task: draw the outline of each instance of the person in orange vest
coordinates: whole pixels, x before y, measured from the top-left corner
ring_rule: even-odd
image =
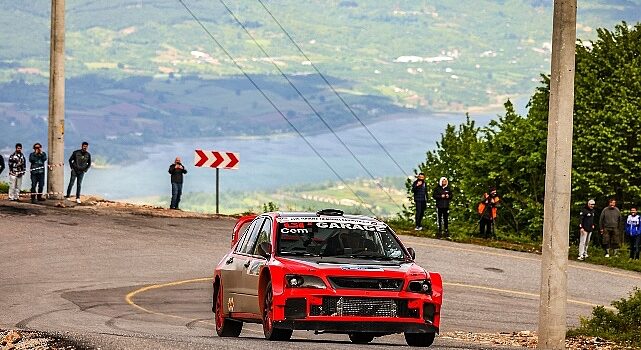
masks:
[[[497,207],[500,201],[500,197],[498,195],[495,187],[490,187],[489,192],[484,194],[482,199],[477,208],[478,212],[480,216],[480,235],[485,238],[490,238],[492,234],[492,230],[495,220],[497,216]]]

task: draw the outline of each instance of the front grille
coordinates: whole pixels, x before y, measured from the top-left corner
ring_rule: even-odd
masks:
[[[310,316],[349,316],[372,317],[417,317],[418,313],[414,310],[407,309],[407,300],[384,298],[369,298],[347,297],[324,297],[322,305],[312,305],[310,312]]]
[[[391,279],[369,278],[334,277],[330,277],[328,278],[334,289],[354,289],[377,290],[381,290],[400,291],[403,286],[403,279]]]

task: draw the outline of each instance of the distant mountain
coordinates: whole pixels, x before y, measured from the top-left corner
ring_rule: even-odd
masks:
[[[465,111],[502,102],[507,96],[528,95],[537,83],[539,74],[549,72],[552,0],[481,0],[477,1],[375,0],[262,1],[359,116],[367,122],[401,111]],[[101,142],[109,161],[127,159],[129,146],[184,137],[292,132],[290,127],[181,5],[178,0],[67,0],[67,134],[71,142],[87,138]],[[268,59],[232,18],[220,1],[185,1],[204,25],[295,125],[305,132],[322,132],[321,125],[310,108],[287,83],[276,67],[289,77],[321,115],[338,128],[355,120],[257,0],[223,1],[272,57]],[[0,25],[6,29],[0,32],[0,124],[7,127],[0,128],[0,149],[13,143],[19,134],[25,140],[43,140],[46,133],[50,0],[33,0],[25,2],[0,2]],[[598,26],[609,28],[623,20],[633,23],[641,19],[641,0],[586,0],[579,3],[578,37],[592,39]]]

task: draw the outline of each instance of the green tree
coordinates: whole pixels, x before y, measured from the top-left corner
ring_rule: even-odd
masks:
[[[611,195],[623,202],[638,205],[641,200],[641,104],[641,23],[633,27],[623,22],[612,31],[598,29],[598,38],[594,43],[577,45],[576,64],[572,188],[573,200],[579,208],[590,198],[596,198],[603,206]],[[505,104],[505,114],[479,130],[469,118],[458,127],[448,125],[436,149],[427,153],[426,161],[419,165],[419,170],[432,177],[447,176],[458,190],[452,215],[472,222],[476,219],[473,208],[488,186],[496,186],[503,202],[497,224],[538,240],[542,232],[546,148],[550,79],[543,75],[541,85],[535,92],[528,105],[529,109],[526,117],[518,115],[509,101]]]

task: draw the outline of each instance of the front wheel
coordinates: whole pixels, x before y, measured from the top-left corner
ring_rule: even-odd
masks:
[[[433,344],[435,337],[435,333],[404,333],[405,338],[406,342],[409,346],[420,347],[428,347]]]
[[[351,342],[357,344],[365,344],[369,343],[374,339],[374,335],[367,333],[350,333],[349,336]]]
[[[216,331],[219,337],[238,337],[242,331],[243,323],[239,321],[232,320],[226,317],[224,312],[223,293],[223,286],[221,282],[218,288],[215,292],[215,315]]]
[[[286,341],[290,339],[292,334],[293,330],[289,329],[282,329],[274,328],[273,319],[273,297],[272,284],[270,280],[266,287],[264,300],[263,319],[263,325],[264,335],[267,340],[274,341]]]

